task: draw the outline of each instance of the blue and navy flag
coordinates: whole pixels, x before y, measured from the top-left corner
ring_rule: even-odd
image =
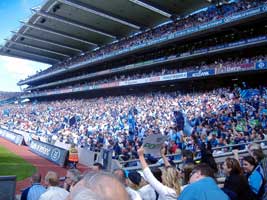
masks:
[[[176,125],[176,127],[178,130],[179,131],[184,129],[185,120],[184,119],[183,113],[180,111],[174,111],[174,116],[175,120],[174,118]]]
[[[76,125],[76,116],[74,116],[70,118],[69,121],[69,125],[70,127],[74,125],[75,123]]]
[[[245,90],[240,90],[240,97],[244,99],[248,99],[256,95],[260,95],[260,91],[256,89],[243,89]]]
[[[174,114],[176,126],[178,130],[178,131],[183,130],[183,132],[187,135],[191,135],[193,130],[193,128],[190,123],[190,122],[187,117],[186,114],[181,111],[174,111]]]
[[[135,129],[136,123],[134,115],[131,109],[128,114],[128,118],[129,132],[134,133],[135,133]]]

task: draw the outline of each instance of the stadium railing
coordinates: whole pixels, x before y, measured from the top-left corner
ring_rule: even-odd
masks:
[[[260,141],[255,141],[246,143],[231,145],[224,146],[222,147],[216,147],[211,149],[213,150],[224,149],[229,148],[230,149],[245,145],[247,145],[253,143],[264,143],[263,149],[266,155],[267,153],[267,145],[266,147],[267,140],[258,140]],[[224,152],[226,153],[222,153],[213,155],[217,164],[219,165],[224,162],[227,157],[233,157],[233,152]],[[123,169],[130,171],[136,170],[140,170],[141,168],[141,166],[134,166],[130,167],[123,167]],[[120,165],[124,166],[125,164],[133,162],[139,162],[139,159],[133,159],[135,160],[122,161],[121,160]],[[241,157],[245,155],[248,155],[248,150],[246,149],[242,150],[239,150],[238,152]],[[178,167],[180,167],[182,163],[182,160],[173,160],[173,163]],[[158,163],[149,165],[151,167],[161,167],[162,165],[161,163]],[[181,155],[180,153],[178,154],[171,154],[165,155],[168,157],[174,156]],[[198,157],[197,159],[194,160],[198,160]],[[197,152],[199,152],[198,150]]]

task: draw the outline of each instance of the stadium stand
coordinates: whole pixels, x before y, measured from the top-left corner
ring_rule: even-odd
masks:
[[[213,157],[232,156],[232,151],[248,152],[255,165],[249,173],[263,174],[262,169],[267,159],[261,149],[266,149],[267,131],[267,89],[266,80],[267,58],[266,50],[267,34],[266,12],[267,8],[266,0],[251,1],[245,0],[199,4],[196,9],[202,8],[199,12],[187,12],[178,17],[176,14],[168,15],[166,4],[162,3],[162,7],[154,1],[129,1],[140,6],[143,14],[149,11],[142,10],[144,6],[151,12],[167,16],[168,20],[154,16],[155,20],[150,24],[144,19],[145,28],[140,26],[140,31],[132,31],[125,28],[114,32],[93,30],[103,35],[102,39],[86,36],[82,32],[80,38],[75,37],[76,45],[66,42],[65,48],[72,51],[55,51],[53,54],[51,48],[46,54],[34,55],[32,59],[54,64],[49,68],[21,81],[17,85],[28,85],[20,99],[30,99],[29,103],[7,104],[0,106],[0,124],[11,131],[20,130],[28,133],[30,141],[39,141],[53,145],[59,142],[66,144],[74,144],[80,148],[95,152],[106,151],[112,158],[120,161],[122,166],[130,170],[140,169],[139,157],[143,171],[142,175],[160,196],[167,195],[169,199],[183,199],[190,187],[181,192],[177,185],[191,183],[203,180],[209,180],[214,176],[212,169],[216,172],[216,176],[226,176],[228,182],[232,177],[227,173],[227,164],[222,165],[223,159],[217,166]],[[75,8],[90,15],[94,9],[94,14],[107,17],[110,10],[100,11],[105,5],[93,4],[93,2],[60,0],[54,4],[49,0],[42,6],[14,37],[24,37],[20,34],[27,26],[36,29],[46,25],[48,19],[59,21],[66,20],[69,26],[74,24],[80,28],[85,26],[63,16],[58,18],[56,14],[63,15]],[[156,134],[163,136],[167,155],[171,154],[168,160],[162,152],[162,160],[154,155],[144,155],[148,162],[143,159],[144,153],[141,147],[147,138]],[[156,182],[147,164],[164,164],[162,183]],[[209,166],[199,165],[195,169],[182,159],[185,151],[192,152],[196,160],[209,164]],[[129,27],[138,27],[139,17],[129,19],[119,18],[117,12],[117,19],[112,15],[114,23],[122,22]],[[167,180],[171,173],[188,175],[182,180],[179,176],[179,184],[171,184]],[[258,148],[261,156],[258,160],[250,148],[250,143],[259,143]],[[119,176],[129,193],[125,175],[117,171],[115,175]],[[223,191],[233,199],[240,194],[231,187],[232,191]],[[9,48],[5,46],[2,51],[13,56],[28,57],[20,53],[5,52]],[[38,27],[31,23],[37,16],[43,16]],[[250,194],[258,199],[263,199],[264,194],[257,191]],[[169,169],[170,165],[179,163],[179,173],[175,168]],[[135,187],[140,184],[141,178],[136,173],[134,178],[138,177]],[[250,180],[242,179],[247,186],[252,188]],[[78,45],[83,50],[78,54],[74,52]],[[66,32],[62,30],[63,37],[72,37]],[[83,22],[85,15],[78,15]],[[41,38],[50,41],[56,38]],[[208,4],[206,10],[201,6]],[[117,9],[107,3],[112,9]],[[103,39],[105,36],[113,39]],[[40,48],[44,48],[40,41]],[[30,37],[26,33],[25,38]]]

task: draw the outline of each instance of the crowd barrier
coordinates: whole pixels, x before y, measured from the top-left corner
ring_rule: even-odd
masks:
[[[91,166],[96,162],[102,162],[100,158],[100,152],[97,152],[91,151],[85,148],[78,148],[79,159],[79,163],[84,165],[87,166]]]
[[[103,163],[105,170],[113,170],[117,168],[123,168],[127,170],[141,170],[140,166],[126,167],[128,163],[135,163],[139,161],[138,159],[123,161],[119,162],[118,160],[112,159],[112,152],[107,150],[102,149],[102,152],[97,152],[91,151],[85,148],[80,148],[79,146],[78,150],[79,158],[79,163],[88,166],[92,166],[96,162]],[[62,143],[64,142],[57,141],[54,145],[40,141],[32,139],[30,144],[28,145],[31,151],[63,167],[67,159],[68,154],[68,150],[71,144]],[[0,126],[0,136],[18,145],[21,145],[25,139],[24,136],[29,137],[29,133],[24,132],[22,135],[18,134],[16,130],[12,131],[6,129]],[[227,153],[222,153],[214,155],[214,157],[217,163],[223,163],[226,157],[233,156],[233,152],[225,152]],[[213,150],[220,149],[228,149],[250,144],[251,143],[243,143],[245,144],[226,145],[228,146],[212,148]],[[238,152],[241,155],[248,155],[248,150],[242,150]],[[174,163],[179,167],[183,160],[174,160]],[[158,163],[149,166],[153,167],[158,167],[162,165]],[[267,140],[256,141],[256,142],[266,144]],[[267,155],[267,147],[266,145],[262,148]],[[181,155],[179,154],[171,154],[166,157]],[[22,131],[19,132],[22,133]]]
[[[22,145],[24,140],[24,137],[21,135],[9,130],[2,128],[0,128],[0,137],[4,138],[4,139],[8,140],[13,143],[18,145]]]
[[[35,153],[42,157],[47,159],[61,166],[62,167],[64,166],[67,158],[68,152],[67,150],[50,144],[35,140],[32,140],[29,146],[30,150]]]
[[[226,153],[215,154],[214,157],[217,164],[220,164],[224,162],[227,157],[233,157],[234,154],[231,152],[224,152]],[[223,147],[216,147],[212,149],[214,150],[219,149],[232,148],[236,147],[250,144],[251,142],[247,143],[239,144],[232,145],[228,145]],[[123,167],[124,169],[129,171],[140,170],[141,168],[140,164],[139,166]],[[138,162],[140,160],[138,159],[135,159],[131,160],[119,162],[121,166],[125,166],[128,163]],[[246,149],[245,150],[241,150],[237,153],[242,157],[248,155],[248,150]],[[173,160],[173,162],[176,166],[180,168],[183,161],[181,160]],[[160,167],[163,165],[160,163],[155,163],[157,164],[148,165],[151,167]],[[267,147],[265,144],[263,147],[264,154],[267,155]],[[267,140],[261,140],[259,141],[255,141],[255,143],[267,143]],[[182,154],[170,154],[166,156],[168,157],[175,156]]]
[[[53,144],[46,143],[46,142],[33,139],[31,139],[30,134],[31,133],[21,131],[19,130],[8,130],[8,127],[0,125],[0,137],[2,137],[18,145],[26,144],[30,149],[32,152],[38,154],[38,155],[47,159],[63,167],[67,158],[70,145],[63,142],[57,141]],[[84,165],[87,166],[91,166],[96,162],[104,163],[109,163],[111,162],[105,161],[107,159],[103,159],[103,155],[99,152],[94,152],[89,150],[85,148],[78,148],[79,159],[79,163]]]

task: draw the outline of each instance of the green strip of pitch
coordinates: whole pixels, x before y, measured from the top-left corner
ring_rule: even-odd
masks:
[[[36,168],[33,165],[22,158],[18,156],[11,152],[7,149],[2,146],[0,146],[0,176],[11,175],[16,175],[17,177],[17,181],[22,180],[30,176],[35,172],[36,172]]]

